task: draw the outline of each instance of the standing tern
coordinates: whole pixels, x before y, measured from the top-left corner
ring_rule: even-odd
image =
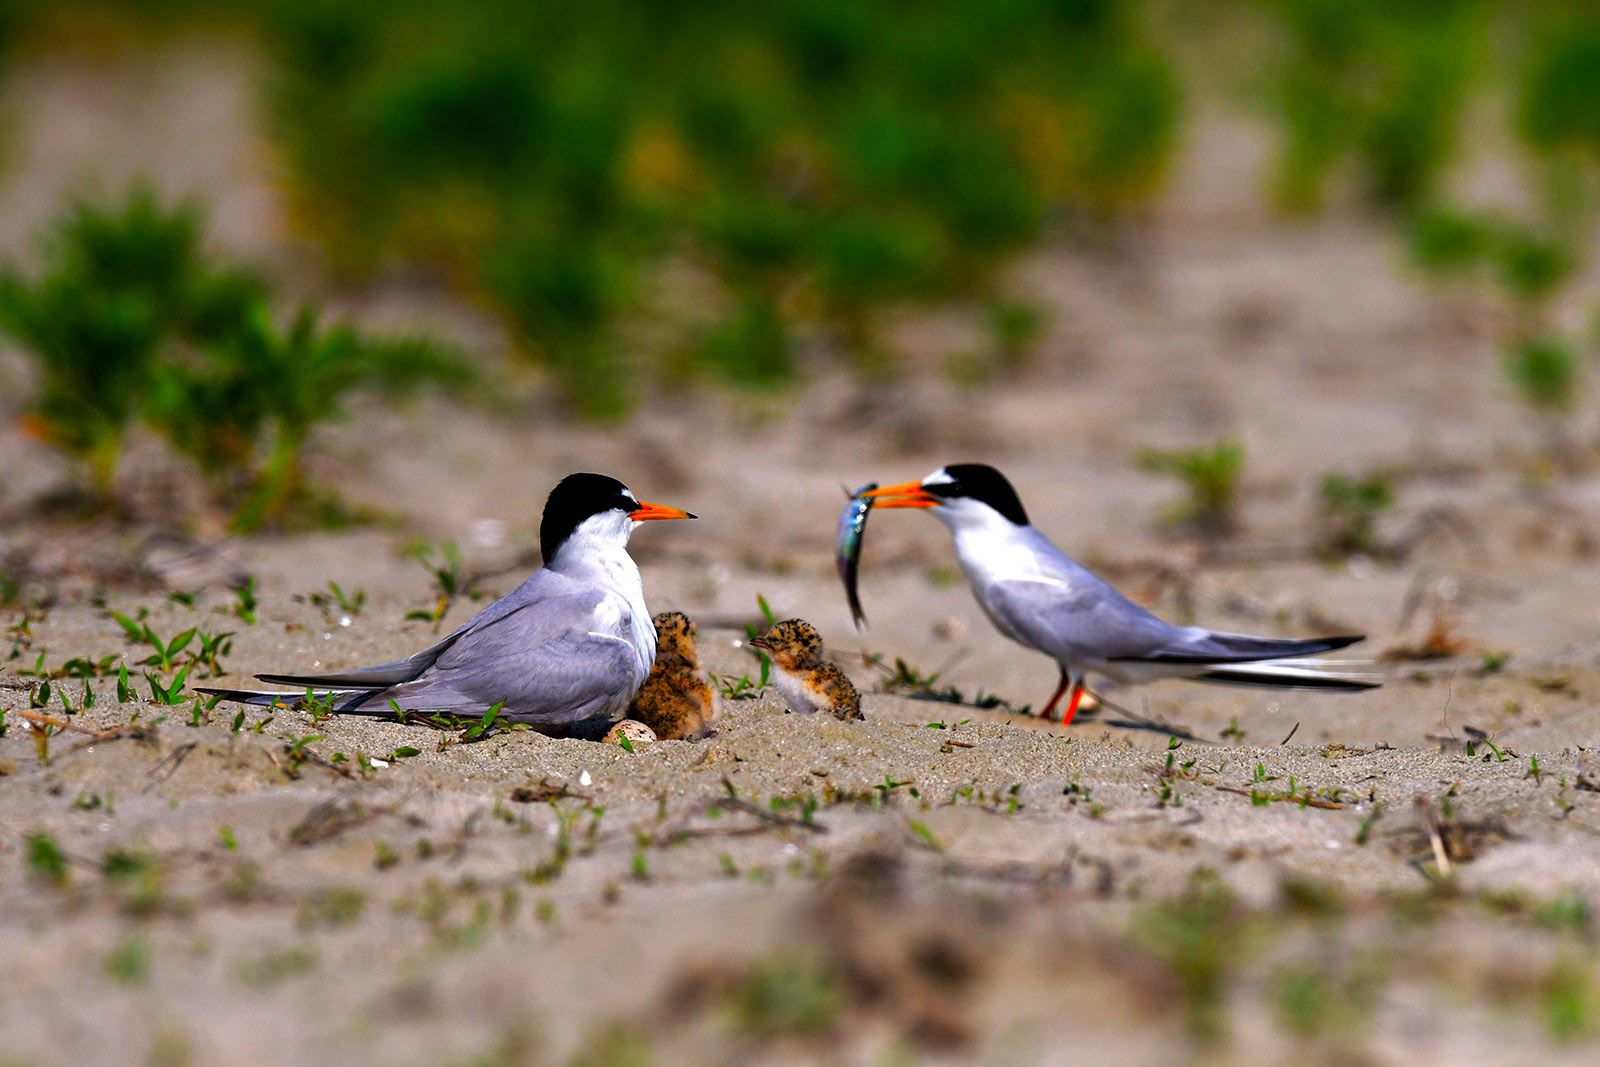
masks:
[[[339,712],[374,715],[413,711],[480,717],[499,702],[504,719],[559,732],[581,723],[619,719],[651,670],[658,639],[644,600],[640,571],[625,549],[633,530],[643,521],[695,518],[683,510],[640,502],[622,482],[602,475],[578,472],[563,479],[548,496],[539,529],[543,565],[513,592],[489,605],[443,640],[403,660],[360,669],[318,674],[257,675],[258,681],[315,690]],[[196,690],[259,706],[294,702],[301,694],[200,688]]]
[[[1174,677],[1237,685],[1355,691],[1377,687],[1381,680],[1349,664],[1300,658],[1342,648],[1364,639],[1360,636],[1296,640],[1258,637],[1169,624],[1136,604],[1061,551],[1031,525],[1015,489],[1000,471],[984,464],[950,464],[915,482],[886,486],[863,493],[879,508],[926,508],[950,530],[959,562],[985,615],[1006,638],[1052,657],[1060,668],[1060,683],[1040,716],[1048,719],[1065,692],[1072,693],[1062,722],[1071,722],[1078,708],[1087,674],[1093,672],[1119,683],[1133,684]]]

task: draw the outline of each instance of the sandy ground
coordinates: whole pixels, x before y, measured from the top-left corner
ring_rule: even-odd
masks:
[[[1592,542],[1600,489],[1592,464],[1558,478],[1497,370],[1497,309],[1470,293],[1429,290],[1401,264],[1393,236],[1352,211],[1292,228],[1257,209],[1261,131],[1201,118],[1168,202],[1109,247],[1056,240],[1021,262],[1010,285],[1049,308],[1052,326],[1034,365],[969,393],[941,373],[946,358],[978,343],[968,309],[902,316],[894,331],[909,368],[897,384],[865,390],[821,366],[788,397],[658,396],[621,428],[574,426],[533,402],[508,415],[426,404],[401,412],[364,409],[324,436],[315,476],[392,521],[356,532],[229,542],[205,519],[178,541],[136,528],[64,527],[29,519],[29,502],[63,479],[59,458],[0,428],[0,548],[42,610],[5,609],[0,678],[0,1061],[22,1063],[754,1063],[1142,1063],[1293,1058],[1312,1063],[1590,1062],[1600,1030],[1591,904],[1600,900],[1600,794],[1584,763],[1600,724],[1600,567]],[[691,508],[702,521],[643,528],[634,541],[653,609],[681,608],[700,621],[707,664],[723,677],[755,670],[738,641],[758,597],[816,623],[867,694],[862,724],[786,715],[766,697],[731,702],[712,738],[623,749],[511,731],[472,742],[424,726],[251,711],[235,730],[224,707],[191,727],[189,707],[117,702],[114,677],[91,682],[98,701],[42,749],[23,724],[37,660],[143,658],[106,611],[139,612],[163,639],[192,626],[233,633],[226,674],[389,660],[430,642],[435,628],[404,616],[435,601],[427,572],[398,551],[409,539],[456,540],[489,593],[512,588],[550,484],[574,468],[615,473],[644,498]],[[1065,729],[1015,714],[892,696],[862,653],[902,658],[964,692],[1039,704],[1055,669],[994,635],[959,581],[944,531],[921,515],[874,516],[862,581],[871,630],[852,631],[829,554],[840,483],[903,480],[962,459],[986,459],[1011,473],[1040,528],[1157,610],[1219,627],[1272,633],[1367,632],[1390,677],[1381,691],[1342,698],[1169,684],[1110,695],[1151,730],[1110,709]],[[281,216],[264,147],[247,133],[250,64],[205,50],[82,68],[24,63],[11,80],[13,143],[0,186],[5,246],[15,254],[66,188],[139,174],[217,203],[218,241],[319,292]],[[1137,469],[1141,448],[1203,444],[1226,434],[1248,449],[1241,532],[1213,554],[1162,531],[1174,487]],[[1390,472],[1400,501],[1378,530],[1397,558],[1321,564],[1310,557],[1316,482],[1328,470]],[[339,299],[371,322],[417,321],[494,348],[493,325],[422,286],[395,279]],[[139,583],[96,584],[134,558],[197,601],[191,608]],[[128,463],[130,484],[182,482],[148,447]],[[370,598],[358,614],[306,602],[333,580]],[[232,614],[228,578],[258,577],[258,621]],[[40,832],[64,853],[62,877],[27,857]],[[1441,658],[1413,659],[1433,629]]]

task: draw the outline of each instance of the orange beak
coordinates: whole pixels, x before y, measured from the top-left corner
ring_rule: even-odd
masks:
[[[687,519],[693,519],[697,516],[679,509],[645,502],[641,502],[640,507],[629,514],[629,518],[637,522],[652,520]]]
[[[923,490],[920,482],[914,481],[871,490],[861,495],[873,499],[875,508],[929,508],[939,506],[942,501]]]

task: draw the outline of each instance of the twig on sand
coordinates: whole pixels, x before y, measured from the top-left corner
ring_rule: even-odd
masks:
[[[1341,802],[1300,794],[1272,794],[1223,785],[1212,786],[1221,791],[1249,797],[1254,801],[1264,801],[1293,803],[1298,805],[1330,810],[1343,810],[1345,805]]]
[[[1415,805],[1421,814],[1426,825],[1437,869],[1441,878],[1449,878],[1451,874],[1451,866],[1443,836],[1441,823],[1428,798],[1420,795],[1415,798]]]
[[[152,779],[141,792],[148,792],[157,785],[165,782],[173,776],[186,758],[198,745],[197,741],[181,745],[177,747],[147,773]]]
[[[94,730],[60,718],[29,711],[20,711],[20,716],[32,723],[52,726],[59,730],[69,731],[85,735],[94,740],[106,740],[126,735],[137,736],[144,734],[145,728],[137,725],[114,727],[102,730]]]
[[[287,840],[292,844],[303,846],[319,843],[337,836],[345,830],[371,821],[388,809],[367,809],[347,795],[337,795],[315,805],[287,834]]]
[[[828,832],[826,827],[811,821],[767,810],[735,794],[735,788],[729,779],[724,778],[723,783],[728,795],[707,802],[707,807],[715,807],[725,810],[741,811],[755,817],[767,826],[801,829],[814,833],[824,833]]]
[[[548,776],[536,785],[526,785],[513,788],[510,794],[512,802],[530,804],[569,798],[590,802],[594,799],[592,795],[575,792],[569,789],[565,783],[553,780]]]

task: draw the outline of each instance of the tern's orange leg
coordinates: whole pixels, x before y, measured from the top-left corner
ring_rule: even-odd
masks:
[[[1067,671],[1063,668],[1060,673],[1060,683],[1052,696],[1042,711],[1039,717],[1049,721],[1052,713],[1071,683],[1070,677]],[[1072,710],[1068,712],[1068,722],[1076,709],[1077,703],[1077,696],[1075,695],[1072,704]]]
[[[1083,685],[1074,685],[1068,707],[1062,719],[1062,725],[1071,724],[1081,701],[1084,691]]]

